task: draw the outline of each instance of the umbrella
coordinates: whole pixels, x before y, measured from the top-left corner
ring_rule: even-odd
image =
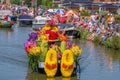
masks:
[[[48,12],[52,12],[53,14],[54,10],[55,9],[48,9]]]
[[[62,9],[57,9],[56,8],[55,13],[63,15],[64,14],[64,10]]]

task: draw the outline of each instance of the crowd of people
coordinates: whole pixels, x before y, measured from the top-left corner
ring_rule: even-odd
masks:
[[[47,9],[43,9],[43,8],[39,6],[36,11],[33,9],[35,8],[29,8],[25,6],[19,7],[14,5],[12,6],[3,5],[1,6],[0,4],[0,9],[3,10],[12,10],[10,11],[14,14],[20,15],[21,14],[27,14],[33,17],[38,16],[48,16],[55,21],[56,24],[61,23],[66,24],[70,23],[69,24],[75,25],[73,26],[78,27],[82,30],[85,30],[87,32],[93,33],[86,38],[89,40],[94,40],[95,36],[99,35],[101,36],[103,41],[104,41],[108,38],[115,34],[116,32],[116,26],[115,26],[116,24],[115,19],[113,15],[113,14],[108,13],[107,17],[103,15],[99,15],[99,13],[90,14],[92,15],[85,17],[87,16],[83,17],[85,16],[81,16],[81,11],[69,10],[65,10],[61,9],[63,10],[59,9],[64,12],[59,13],[61,12],[58,12],[54,11],[56,10],[50,11]],[[35,11],[35,13],[33,12]]]

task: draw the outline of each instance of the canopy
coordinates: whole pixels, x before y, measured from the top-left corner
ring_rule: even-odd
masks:
[[[62,9],[57,9],[56,8],[55,13],[63,15],[64,14],[64,10]]]
[[[22,14],[24,15],[20,15],[19,18],[20,19],[32,19],[32,17],[26,14]]]
[[[54,12],[54,9],[48,9],[48,12]]]

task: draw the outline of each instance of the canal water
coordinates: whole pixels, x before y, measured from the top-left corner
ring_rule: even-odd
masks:
[[[28,35],[31,31],[31,27],[18,27],[17,25],[10,29],[0,29],[0,80],[78,80],[76,79],[80,80],[119,80],[120,78],[120,52],[109,49],[104,48],[104,47],[99,45],[95,45],[94,43],[82,40],[74,40],[75,43],[79,45],[82,49],[83,50],[80,63],[80,75],[76,77],[66,78],[62,78],[61,76],[53,78],[47,78],[45,74],[33,73],[31,71],[28,67],[28,61],[27,56],[24,50],[24,44],[26,41],[28,37]],[[79,79],[77,78],[79,77]]]

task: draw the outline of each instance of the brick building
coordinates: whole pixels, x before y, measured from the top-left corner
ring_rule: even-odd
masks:
[[[103,10],[110,11],[117,11],[118,7],[116,6],[119,6],[120,8],[119,4],[120,6],[120,0],[53,0],[53,4],[60,4],[58,5],[68,4],[73,3],[71,4],[75,3],[80,4],[80,5],[85,4],[84,7],[87,7],[87,9],[95,10],[99,10],[99,9],[101,6]],[[74,6],[73,7],[74,9]],[[79,5],[79,7],[80,7],[80,6]],[[76,7],[75,6],[75,8],[76,8]]]

